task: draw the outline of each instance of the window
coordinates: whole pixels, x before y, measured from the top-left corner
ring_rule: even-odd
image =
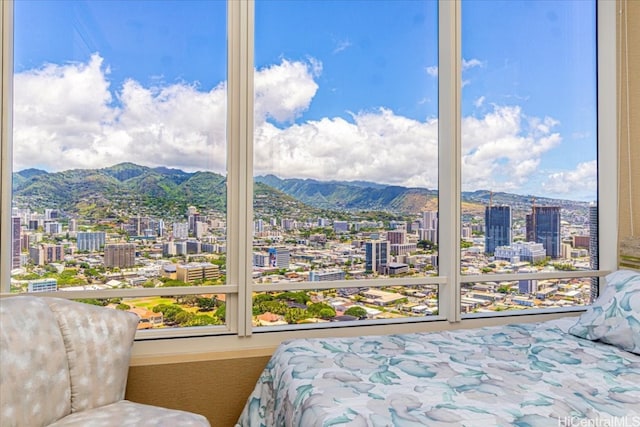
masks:
[[[255,180],[252,278],[258,290],[253,302],[254,325],[355,320],[360,319],[419,318],[438,314],[438,286],[415,282],[419,278],[437,276],[438,116],[438,26],[436,2],[396,1],[298,2],[265,0],[256,2],[254,102],[254,170]],[[307,282],[329,286],[293,294],[275,288],[275,284],[296,290],[296,284]],[[383,286],[373,288],[370,282],[377,279]]]
[[[462,221],[461,275],[466,276],[491,275],[486,279],[470,281],[463,277],[461,303],[463,313],[543,307],[563,307],[589,304],[593,297],[590,277],[570,277],[539,280],[532,278],[518,280],[517,275],[545,272],[573,272],[597,269],[597,215],[591,215],[598,202],[597,185],[598,167],[596,2],[487,2],[462,1]],[[501,280],[496,274],[516,275],[512,280]]]
[[[138,313],[142,319],[155,319],[144,326],[216,325],[224,323],[225,293],[211,293],[212,287],[226,284],[226,55],[226,5],[221,2],[71,2],[18,2],[14,3],[13,154],[11,292],[69,291],[100,291],[105,298],[83,299],[96,304],[109,304]],[[208,292],[184,295],[130,295],[121,290],[195,286],[209,286]]]
[[[490,316],[511,315],[513,308],[542,308],[559,298],[584,304],[586,282],[615,267],[615,159],[607,148],[615,144],[615,7],[606,2],[581,2],[317,1],[293,2],[263,0],[240,2],[3,2],[2,195],[2,292],[47,292],[138,311],[146,329],[140,337],[213,334],[268,337],[269,333],[331,327],[393,324],[395,331],[429,320],[461,321],[491,304]],[[565,261],[544,271],[501,271],[494,253],[506,243],[527,242],[527,208],[534,242],[563,257],[570,236],[581,268],[564,272]],[[582,211],[567,217],[542,199],[579,201]],[[512,157],[489,150],[503,136],[521,151]],[[558,91],[545,86],[547,69],[557,70],[563,103],[552,101]],[[533,48],[525,30],[541,21],[550,27]],[[591,180],[583,192],[561,195],[568,183],[583,184],[581,171]],[[199,326],[209,321],[201,315],[224,324],[164,331],[162,326]],[[503,202],[506,192],[520,196],[523,209]],[[599,235],[587,234],[587,223],[592,229],[596,217]],[[537,158],[522,158],[530,143]],[[558,148],[563,143],[574,144],[567,156]],[[521,178],[517,186],[509,187],[505,178]],[[597,265],[587,258],[599,248]],[[548,37],[559,37],[563,43],[549,43]]]

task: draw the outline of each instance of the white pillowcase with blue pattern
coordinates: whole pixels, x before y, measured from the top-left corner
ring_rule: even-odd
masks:
[[[590,340],[596,340],[613,345],[630,352],[640,354],[640,273],[628,270],[620,270],[606,276],[607,284],[603,292],[586,312],[580,316],[577,323],[568,330],[570,334]]]

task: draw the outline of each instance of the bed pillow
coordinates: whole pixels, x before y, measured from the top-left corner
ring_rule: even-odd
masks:
[[[640,354],[640,273],[627,270],[620,270],[606,276],[607,284],[602,294],[579,318],[576,324],[569,329],[570,334],[590,340],[598,340],[618,347],[624,350]]]

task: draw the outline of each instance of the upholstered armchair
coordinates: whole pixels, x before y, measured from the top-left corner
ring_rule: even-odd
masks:
[[[172,427],[209,426],[208,421],[201,415],[131,402],[124,399],[131,349],[139,318],[131,313],[57,298],[24,296],[0,298],[0,423],[1,427],[20,426],[119,426],[163,426]]]

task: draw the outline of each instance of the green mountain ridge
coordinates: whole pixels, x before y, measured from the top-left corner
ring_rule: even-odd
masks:
[[[67,213],[90,219],[115,218],[133,215],[154,215],[168,219],[183,218],[189,206],[195,206],[202,212],[224,213],[226,209],[226,177],[217,173],[204,171],[190,172],[164,167],[151,168],[130,163],[121,163],[110,167],[98,169],[74,169],[51,173],[33,168],[13,173],[14,204],[18,207],[41,211],[46,208],[59,209]],[[416,214],[424,210],[437,209],[437,190],[387,185],[363,181],[321,181],[310,179],[282,179],[272,175],[255,177],[254,192],[256,218],[287,217],[300,219],[315,216],[341,217],[347,212],[385,212],[395,215]],[[479,208],[489,203],[511,205],[514,209],[527,210],[532,204],[561,206],[570,209],[585,209],[589,203],[479,190],[472,192],[463,192],[463,201]]]

